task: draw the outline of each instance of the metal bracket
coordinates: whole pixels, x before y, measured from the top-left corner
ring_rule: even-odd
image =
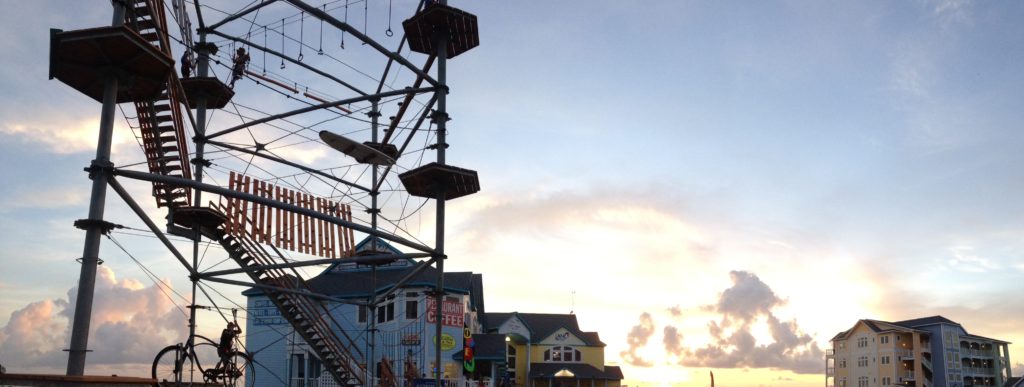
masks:
[[[82,169],[87,172],[90,179],[94,179],[97,173],[101,172],[105,172],[109,173],[114,170],[114,165],[111,161],[101,162],[97,160],[93,160],[88,167]]]
[[[100,228],[101,233],[107,235],[112,229],[119,228],[117,229],[124,228],[122,225],[116,224],[102,220],[86,219],[79,219],[73,222],[75,227],[87,231],[94,228]]]
[[[97,261],[97,265],[102,265],[105,261],[97,257],[96,259]],[[76,258],[76,262],[80,263],[81,265],[84,261],[84,258],[80,257],[81,258]]]
[[[191,163],[195,165],[200,164],[204,166],[205,167],[210,167],[212,164],[212,162],[208,160],[201,158],[197,157],[190,160]]]

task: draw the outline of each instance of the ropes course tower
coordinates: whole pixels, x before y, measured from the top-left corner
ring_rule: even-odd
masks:
[[[84,375],[101,238],[123,226],[104,218],[108,187],[131,209],[143,226],[183,266],[192,285],[188,308],[189,343],[196,334],[197,309],[219,310],[209,284],[225,284],[258,289],[272,301],[282,316],[315,353],[337,385],[371,385],[372,337],[365,351],[333,320],[325,302],[364,305],[371,311],[412,276],[434,266],[438,274],[433,294],[437,317],[443,313],[446,202],[479,191],[477,172],[446,163],[448,111],[447,61],[479,45],[476,16],[439,1],[365,0],[254,0],[234,10],[215,9],[202,0],[114,0],[111,26],[71,31],[51,30],[50,76],[102,103],[96,157],[86,169],[92,182],[88,217],[74,223],[86,232],[66,374]],[[344,262],[378,267],[400,260],[414,260],[412,273],[384,294],[373,292],[363,301],[337,299],[306,286],[307,269]],[[138,160],[111,161],[111,143],[119,108],[141,149]],[[372,248],[356,253],[356,235],[403,246],[406,254]],[[132,194],[131,185],[148,184],[152,202],[166,221],[153,220],[153,208]],[[422,237],[424,219],[432,221],[433,241]],[[434,362],[441,364],[441,345],[435,345]],[[398,380],[382,378],[380,384],[398,386]],[[436,337],[441,337],[442,319],[436,318]],[[392,20],[402,20],[400,34],[393,29]],[[437,385],[441,385],[441,372],[435,372]]]

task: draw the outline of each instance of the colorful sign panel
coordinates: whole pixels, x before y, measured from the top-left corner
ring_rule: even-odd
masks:
[[[441,344],[440,344],[442,351],[448,351],[454,349],[456,345],[454,337],[446,333],[442,333],[441,338]],[[434,341],[435,345],[437,344],[436,335]]]
[[[453,327],[464,327],[464,310],[462,302],[445,300],[442,304],[442,325]],[[433,324],[437,322],[436,313],[436,300],[433,298],[427,298],[426,308],[427,312],[427,322]]]
[[[464,325],[463,331],[464,333],[463,360],[463,368],[465,373],[472,374],[475,370],[475,362],[474,355],[475,345],[470,328],[466,325]]]

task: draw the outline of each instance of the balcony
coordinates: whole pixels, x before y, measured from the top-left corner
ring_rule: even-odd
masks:
[[[915,376],[913,371],[909,371],[903,370],[905,371],[899,371],[897,374],[901,379],[905,381],[910,380],[915,380]]]
[[[908,349],[898,349],[894,350],[894,352],[895,356],[896,354],[898,360],[913,360],[914,358],[914,354],[912,350]]]
[[[835,352],[834,349],[833,349],[829,348],[831,349],[826,349],[826,353],[825,351],[826,357],[833,357]]]
[[[826,370],[826,376],[833,377],[835,376],[835,368],[833,367],[827,367]]]

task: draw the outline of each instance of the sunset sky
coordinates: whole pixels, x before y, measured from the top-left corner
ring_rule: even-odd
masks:
[[[488,312],[577,313],[582,330],[600,332],[608,363],[622,366],[628,385],[705,386],[709,369],[726,386],[816,386],[824,383],[824,352],[830,338],[862,318],[896,321],[939,314],[963,324],[968,332],[1009,341],[1015,376],[1024,374],[1024,129],[1024,1],[830,1],[457,1],[450,4],[479,16],[481,46],[449,62],[449,162],[480,172],[481,192],[449,202],[446,270],[483,273]],[[93,159],[100,104],[47,77],[49,28],[76,29],[110,24],[109,0],[17,2],[17,12],[0,12],[0,174],[6,181],[0,190],[0,362],[11,372],[64,372],[67,329],[84,236],[71,222],[87,215],[90,182],[81,170]],[[185,327],[172,303],[130,257],[104,238],[101,269],[87,373],[119,373],[132,358],[150,359],[160,347],[184,339]],[[133,256],[183,294],[189,289],[185,271],[150,238],[114,235]],[[141,161],[143,156],[119,114],[113,159],[120,165]],[[383,36],[388,2],[369,2],[371,36]],[[758,341],[748,352],[722,343],[737,330],[748,330]],[[109,193],[108,218],[116,223],[134,222],[133,215]],[[396,31],[415,6],[412,0],[394,0]],[[238,98],[257,98],[266,91],[243,81]],[[731,356],[703,359],[693,351],[717,346]],[[224,10],[240,9],[248,0],[202,2]],[[425,216],[415,234],[431,238],[433,217]],[[240,301],[240,287],[216,288]],[[148,185],[132,182],[131,191],[145,197]]]

